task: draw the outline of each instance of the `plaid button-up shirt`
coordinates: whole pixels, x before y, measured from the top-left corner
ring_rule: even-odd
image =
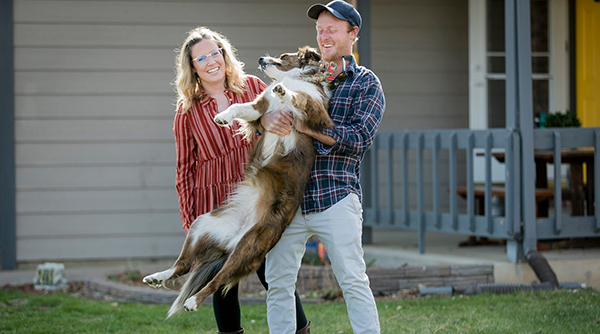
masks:
[[[362,193],[359,181],[359,167],[365,153],[371,145],[384,113],[385,107],[385,100],[381,84],[377,76],[370,70],[356,64],[354,58],[343,72],[329,85],[332,89],[332,96],[329,102],[329,110],[331,118],[335,124],[334,128],[325,130],[324,134],[333,137],[336,141],[335,146],[329,146],[315,140],[315,147],[318,153],[303,199],[302,210],[303,215],[319,213],[326,210],[344,198],[351,193],[356,193],[362,201]]]

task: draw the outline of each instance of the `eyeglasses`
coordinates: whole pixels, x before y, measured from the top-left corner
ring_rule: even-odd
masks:
[[[221,56],[223,53],[223,49],[221,48],[219,48],[206,55],[203,55],[193,59],[201,65],[205,64],[208,62],[208,58],[216,59],[216,57]]]

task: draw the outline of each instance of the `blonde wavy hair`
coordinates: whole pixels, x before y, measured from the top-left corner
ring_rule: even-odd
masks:
[[[188,32],[188,35],[180,49],[176,50],[178,54],[176,61],[176,77],[173,84],[176,88],[177,92],[177,106],[181,105],[182,113],[187,113],[193,102],[201,100],[205,98],[204,89],[198,74],[193,71],[193,67],[191,53],[191,48],[202,40],[207,39],[211,40],[217,44],[219,48],[223,48],[223,53],[226,70],[225,84],[225,88],[234,93],[239,94],[243,94],[246,75],[244,72],[244,63],[239,60],[235,53],[236,49],[231,44],[227,38],[221,34],[204,27],[198,27]]]

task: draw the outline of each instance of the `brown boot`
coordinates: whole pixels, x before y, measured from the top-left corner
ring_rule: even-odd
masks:
[[[234,332],[218,332],[218,334],[242,334],[244,333],[244,329],[243,328],[239,330]]]
[[[310,320],[305,327],[297,331],[296,334],[310,334]]]

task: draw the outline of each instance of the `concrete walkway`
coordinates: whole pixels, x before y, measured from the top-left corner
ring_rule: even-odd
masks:
[[[377,228],[373,234],[373,245],[365,245],[365,260],[381,267],[396,268],[404,265],[413,266],[460,265],[490,264],[494,266],[494,281],[498,283],[530,283],[538,280],[527,263],[512,264],[507,261],[505,246],[488,246],[458,247],[459,243],[466,240],[466,236],[437,233],[426,233],[426,254],[418,254],[417,232]],[[557,275],[559,282],[573,282],[584,283],[589,287],[600,289],[600,248],[562,250],[542,252]],[[130,270],[139,270],[144,273],[163,270],[171,266],[175,258],[156,261],[139,260],[87,262],[65,262],[67,280],[72,281],[86,281],[105,279],[108,275]],[[21,265],[17,271],[0,271],[0,285],[32,283],[35,274],[36,264]]]
[[[383,228],[375,228],[373,234],[373,244],[364,246],[366,262],[374,261],[374,264],[384,267],[396,267],[406,264],[411,266],[455,265],[465,264],[490,264],[494,266],[494,278],[496,283],[529,283],[538,281],[535,274],[527,263],[512,264],[507,260],[506,249],[505,245],[460,247],[459,243],[467,240],[467,236],[428,232],[425,239],[425,254],[419,254],[417,241],[418,237],[417,232]],[[584,283],[589,287],[600,289],[600,247],[594,248],[544,251],[543,254],[556,274],[559,282],[573,282]]]

